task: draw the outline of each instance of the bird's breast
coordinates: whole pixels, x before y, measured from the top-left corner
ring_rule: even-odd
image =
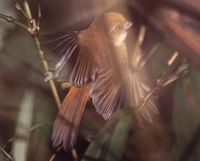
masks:
[[[117,73],[119,73],[118,69],[119,71],[120,69],[120,73],[126,73],[128,66],[128,58],[127,51],[125,43],[120,42],[120,45],[116,46],[113,41],[109,38],[109,36],[95,28],[95,26],[93,26],[83,31],[82,32],[79,37],[81,46],[80,52],[89,54],[92,58],[98,69],[98,73],[102,73],[108,71],[112,71],[113,75],[116,77]]]

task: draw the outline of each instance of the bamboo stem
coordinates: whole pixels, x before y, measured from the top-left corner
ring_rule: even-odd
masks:
[[[34,19],[33,19],[29,4],[28,3],[26,0],[24,2],[24,9],[26,14],[28,18],[28,23],[30,27],[29,30],[33,37],[37,48],[38,49],[38,53],[42,62],[43,68],[44,68],[44,72],[46,73],[50,70],[49,69],[48,63],[45,57],[44,51],[42,49],[41,44],[39,40],[38,34],[39,26],[35,26]],[[49,84],[56,103],[58,110],[61,105],[61,103],[57,90],[55,83],[53,80],[49,80]]]

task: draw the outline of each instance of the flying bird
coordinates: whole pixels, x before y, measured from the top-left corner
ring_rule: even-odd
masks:
[[[80,121],[88,99],[91,98],[97,112],[105,119],[109,119],[116,111],[122,107],[133,108],[135,115],[138,121],[145,120],[152,123],[152,113],[159,113],[152,99],[150,99],[142,109],[138,107],[142,100],[149,90],[148,86],[143,83],[140,74],[137,70],[134,70],[130,63],[125,41],[128,31],[132,25],[122,14],[115,12],[106,12],[94,20],[89,26],[89,27],[81,31],[76,31],[69,33],[58,33],[51,37],[53,39],[48,43],[49,50],[56,53],[59,58],[55,64],[53,70],[50,70],[47,74],[46,80],[53,79],[60,81],[69,81],[72,85],[62,104],[54,124],[52,138],[54,147],[59,147],[61,146],[66,150],[74,146],[76,142]]]

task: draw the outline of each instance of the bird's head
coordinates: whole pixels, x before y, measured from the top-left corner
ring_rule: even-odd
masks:
[[[108,12],[103,15],[103,16],[106,28],[108,35],[112,42],[115,46],[120,46],[124,41],[127,35],[128,28],[129,29],[132,25],[132,23],[125,19],[120,13],[114,12]]]

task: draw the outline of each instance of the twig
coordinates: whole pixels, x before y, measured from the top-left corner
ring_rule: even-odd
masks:
[[[27,16],[23,8],[17,1],[18,0],[12,0],[14,5],[15,5],[15,8],[19,11],[27,18]]]
[[[168,67],[169,65],[170,67],[178,56],[179,54],[176,50],[171,57],[168,62]]]
[[[49,160],[49,161],[53,161],[56,157],[57,153],[62,149],[62,146],[61,146],[57,148],[55,153],[53,154]],[[72,151],[72,156],[73,156],[75,161],[78,161],[78,158],[77,153],[75,149],[72,149],[71,153]]]
[[[28,16],[29,20],[29,23],[28,21],[30,28],[31,26],[31,32],[34,38],[39,54],[40,57],[42,61],[42,63],[46,74],[49,70],[48,63],[47,63],[44,52],[43,52],[41,44],[39,40],[38,34],[39,30],[39,23],[36,23],[35,19],[33,19],[31,12],[30,7],[27,1],[25,0],[24,2],[24,6],[25,12]],[[52,92],[54,96],[55,101],[56,101],[58,109],[61,105],[61,102],[56,88],[55,83],[53,80],[49,80],[50,85]],[[77,161],[78,160],[78,156],[76,150],[77,149],[72,149],[72,155],[74,159],[75,160]],[[41,13],[40,8],[38,12],[39,14],[39,18],[41,17]]]
[[[142,110],[150,98],[158,91],[159,91],[159,90],[161,86],[160,84],[156,86],[148,92],[141,102],[141,104],[139,106],[139,111]]]
[[[16,138],[16,136],[11,137],[13,138],[8,139],[7,143],[2,146],[1,148],[4,149],[5,149],[5,148],[8,144],[13,142]]]
[[[33,35],[39,54],[40,57],[46,74],[46,71],[47,73],[49,69],[48,64],[45,58],[44,52],[43,51],[37,34],[36,33],[38,29],[37,26],[31,24],[35,24],[33,20],[32,21],[32,17],[29,6],[27,1],[24,2],[25,12],[26,14],[29,18],[28,22],[30,27],[29,27],[17,20],[10,16],[5,15],[0,13],[0,19],[1,19],[9,23],[10,23],[14,24],[23,29],[27,31],[32,35]],[[53,80],[49,80],[50,87],[51,89],[55,100],[58,108],[60,107],[61,103],[60,98],[59,98],[55,83]]]
[[[175,51],[171,58],[170,58],[168,62],[168,66],[166,70],[162,74],[158,80],[159,80],[159,81],[155,87],[148,92],[141,102],[139,106],[139,110],[141,110],[152,96],[156,93],[163,87],[165,87],[170,84],[186,75],[188,73],[184,73],[184,71],[188,68],[184,66],[185,65],[180,66],[175,74],[169,75],[166,79],[165,77],[169,69],[174,62],[178,55],[178,53],[179,52]]]
[[[53,161],[55,158],[57,154],[56,151],[51,157],[49,160],[49,161]]]
[[[38,35],[39,27],[33,22],[36,22],[32,19],[32,15],[30,9],[30,8],[27,1],[24,1],[24,8],[25,10],[23,14],[25,14],[28,21],[29,27],[17,20],[10,16],[5,15],[0,13],[0,19],[1,19],[9,23],[10,23],[14,24],[23,29],[29,32],[34,38],[35,43],[37,47],[39,55],[41,59],[45,72],[45,73],[48,72],[49,69],[48,64],[46,60],[45,55],[42,49],[41,44],[39,40]],[[52,91],[58,109],[60,107],[61,103],[56,87],[55,82],[53,80],[49,80],[50,87]],[[22,9],[19,10],[19,7],[22,8],[17,2],[17,7],[15,3],[15,7],[20,11],[22,11]]]
[[[41,44],[39,40],[38,34],[39,30],[39,26],[37,25],[40,25],[36,23],[35,19],[33,19],[28,2],[26,1],[24,1],[24,9],[26,14],[28,18],[27,20],[29,25],[29,31],[32,35],[34,39],[36,46],[37,47],[40,58],[41,59],[45,74],[46,73],[49,71],[48,62],[46,60],[44,52],[42,49]],[[53,80],[49,80],[50,87],[52,91],[55,101],[57,105],[57,109],[58,108],[61,106],[61,102],[59,97],[55,83]]]
[[[40,123],[35,125],[29,129],[26,130],[30,132],[31,132],[43,126],[47,125],[48,124],[44,124]],[[2,146],[0,148],[5,149],[6,146],[16,140],[17,136],[15,136],[11,137],[10,139],[8,139],[7,143],[6,143]]]
[[[160,87],[165,87],[175,81],[179,79],[180,78],[182,78],[178,76],[174,79],[170,79],[170,78],[165,81],[161,81],[161,82],[156,85],[158,86],[156,86],[148,92],[141,102],[139,106],[139,111],[143,109],[141,108],[145,108],[144,107],[150,98],[162,88]],[[172,81],[169,81],[170,80]]]
[[[11,161],[15,161],[14,160],[4,149],[0,147],[0,151]]]
[[[75,148],[74,147],[71,151],[73,157],[75,161],[78,161],[78,157],[77,152]]]
[[[14,24],[25,30],[29,32],[29,30],[28,26],[27,26],[19,21],[10,16],[5,15],[0,13],[0,19],[1,19],[9,23]]]
[[[145,23],[146,23],[151,27],[152,27],[157,34],[162,37],[164,41],[172,47],[180,51],[183,56],[187,56],[190,60],[193,63],[198,66],[200,66],[200,61],[199,57],[200,45],[198,44],[199,34],[197,31],[194,35],[193,28],[191,27],[186,27],[183,22],[184,18],[188,17],[191,20],[196,20],[191,18],[189,13],[188,11],[187,13],[185,8],[183,12],[187,14],[182,14],[182,12],[176,12],[178,16],[175,17],[177,18],[173,18],[173,16],[176,10],[167,8],[167,5],[162,5],[165,3],[162,1],[168,2],[167,0],[155,1],[157,0],[149,0],[147,6],[147,1],[132,0],[127,2],[129,3],[129,4],[132,9],[133,10],[141,16]],[[151,6],[155,9],[157,14],[151,14],[152,10],[149,10],[149,6]],[[185,4],[184,5],[188,10],[189,6]],[[198,12],[198,16],[196,17],[200,18],[200,14]],[[173,1],[169,2],[171,3],[176,3]],[[191,16],[195,16],[194,12]],[[179,4],[183,5],[183,2]],[[156,6],[155,4],[156,1]]]
[[[168,79],[169,75],[166,74],[169,73],[172,68],[172,66],[177,58],[178,56],[178,51],[174,51],[172,55],[167,62],[166,68],[161,72],[159,78],[158,76],[157,82],[158,84],[162,82],[161,81],[163,82],[164,80]]]
[[[23,11],[23,13],[27,20],[29,26],[27,26],[15,19],[9,16],[8,16],[1,14],[0,15],[0,19],[2,19],[9,23],[15,24],[21,28],[25,29],[27,31],[33,36],[36,46],[38,50],[39,55],[42,62],[42,64],[45,72],[46,74],[49,70],[48,62],[46,60],[44,52],[42,49],[41,43],[40,43],[38,35],[39,29],[39,21],[38,23],[33,19],[29,5],[27,1],[25,0],[23,5],[24,9],[22,10],[22,8],[17,2],[17,6],[15,3],[15,6],[19,11]],[[59,97],[55,83],[53,80],[49,80],[50,87],[52,91],[58,109],[61,105],[61,102]],[[78,160],[77,154],[75,149],[72,149],[72,154],[75,160]],[[41,14],[40,7],[39,5],[38,18],[41,18]],[[8,142],[5,146],[9,143],[16,139],[13,136]],[[19,8],[20,6],[20,10]]]
[[[49,70],[49,69],[47,61],[46,61],[44,53],[41,47],[41,46],[38,36],[34,36],[34,38],[38,51],[39,55],[43,65],[45,72],[46,74]],[[53,80],[49,80],[50,87],[52,91],[53,95],[57,105],[57,109],[58,108],[61,106],[61,102],[56,88],[55,82]]]
[[[45,125],[45,124],[40,123],[38,124],[37,124],[29,129],[28,131],[32,132],[33,131]]]
[[[153,48],[152,46],[152,48],[149,52],[147,56],[145,58],[141,58],[141,59],[138,64],[138,70],[141,70],[147,63],[154,54],[156,50],[160,47],[161,43],[156,44]]]
[[[141,61],[141,48],[140,48],[144,40],[145,34],[146,34],[146,30],[145,26],[141,26],[138,36],[135,47],[133,51],[132,60],[132,64],[134,68],[138,69],[139,62]]]

